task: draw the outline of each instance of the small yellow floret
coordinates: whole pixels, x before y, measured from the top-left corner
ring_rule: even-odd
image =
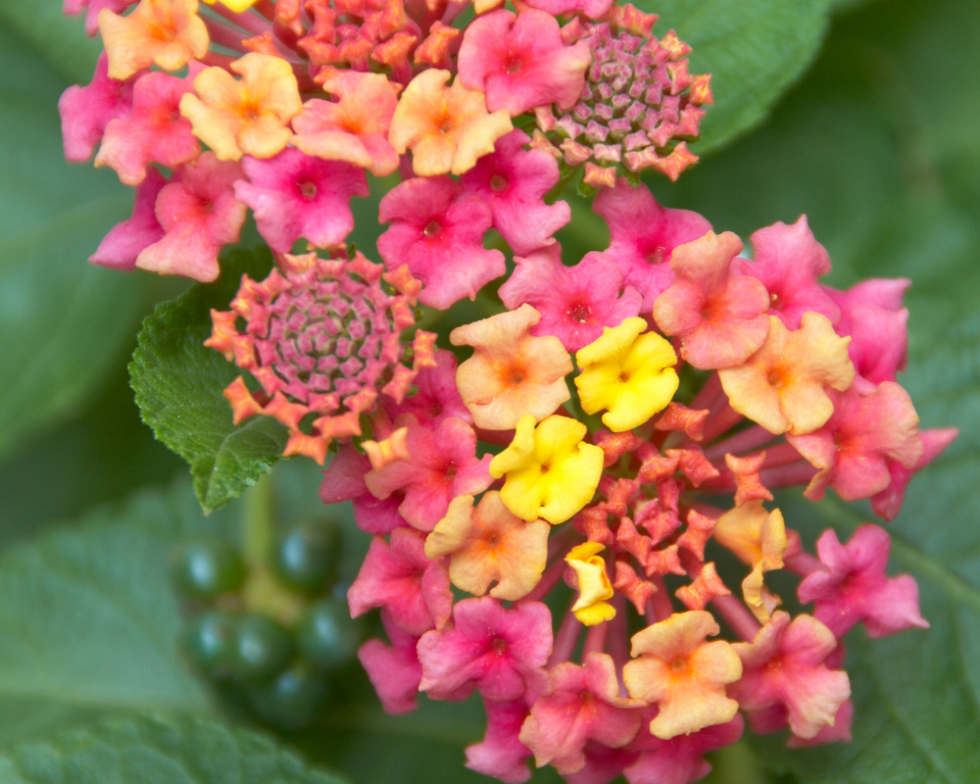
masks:
[[[587,542],[573,548],[564,559],[576,574],[579,596],[572,609],[577,619],[586,626],[592,626],[612,619],[616,614],[615,608],[604,601],[613,597],[614,591],[607,573],[605,561],[598,553],[605,549],[604,545],[593,542]]]
[[[235,12],[242,12],[246,10],[256,3],[258,0],[217,0],[223,5]],[[214,4],[216,0],[204,0],[204,2],[210,5]]]
[[[676,354],[668,341],[652,331],[641,335],[647,327],[644,319],[633,316],[614,328],[605,328],[601,338],[577,352],[576,360],[582,371],[575,381],[583,410],[591,414],[606,409],[601,421],[613,432],[623,432],[641,425],[667,406],[678,388],[679,380],[674,367],[677,362]]]
[[[513,441],[509,447],[495,457],[490,465],[490,473],[495,479],[507,475],[500,497],[509,510],[518,517],[528,522],[542,518],[553,524],[565,522],[586,505],[595,493],[603,466],[604,453],[600,448],[583,442],[588,428],[582,423],[567,417],[554,415],[547,417],[535,428],[535,417],[527,413],[518,423]]]

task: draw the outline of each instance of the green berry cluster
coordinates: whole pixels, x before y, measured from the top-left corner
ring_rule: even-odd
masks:
[[[298,525],[280,536],[260,563],[247,563],[233,544],[220,538],[197,539],[183,543],[173,559],[173,580],[186,609],[187,618],[181,645],[193,669],[213,682],[220,692],[236,704],[244,703],[259,719],[286,729],[309,725],[330,693],[331,675],[353,660],[361,640],[359,626],[351,619],[342,588],[336,583],[341,541],[337,528],[324,523]]]

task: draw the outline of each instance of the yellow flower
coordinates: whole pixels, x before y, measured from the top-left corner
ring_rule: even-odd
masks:
[[[246,10],[256,3],[258,0],[219,0],[220,3],[235,12],[242,12]],[[204,0],[204,2],[210,5],[214,4],[216,0]]]
[[[237,80],[223,68],[209,67],[200,72],[194,81],[195,94],[185,94],[180,103],[180,113],[192,123],[194,135],[210,146],[221,160],[239,160],[245,153],[258,158],[271,158],[283,150],[293,136],[287,123],[303,109],[297,81],[289,63],[280,58],[259,53],[250,53],[229,65],[230,69],[244,78]]]
[[[653,332],[642,334],[646,328],[646,320],[633,316],[614,328],[605,328],[601,338],[577,352],[576,360],[582,371],[575,381],[583,410],[591,414],[604,409],[608,412],[602,416],[603,423],[614,432],[627,431],[642,424],[667,406],[677,389],[680,381],[674,368],[677,362],[676,354],[667,340]]]
[[[593,542],[587,542],[573,548],[564,559],[576,574],[579,597],[572,607],[572,611],[578,620],[587,626],[592,626],[612,619],[616,614],[615,608],[605,601],[613,597],[614,591],[607,573],[605,561],[598,553],[605,549],[604,545]]]
[[[494,478],[507,477],[500,497],[513,514],[528,522],[543,518],[553,524],[559,524],[569,519],[591,500],[597,487],[603,466],[604,454],[601,448],[582,442],[588,430],[583,423],[566,417],[554,415],[546,418],[535,428],[535,417],[527,413],[518,423],[513,443],[491,461],[490,472]]]

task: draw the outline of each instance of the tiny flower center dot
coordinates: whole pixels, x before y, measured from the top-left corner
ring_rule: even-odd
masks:
[[[578,323],[586,323],[589,321],[591,314],[591,308],[587,305],[583,303],[578,303],[569,308],[568,313],[569,317],[574,321]]]
[[[688,663],[686,659],[679,657],[672,661],[670,666],[672,671],[678,674],[682,673],[686,671],[688,667]]]
[[[506,651],[508,646],[506,641],[502,638],[498,637],[493,640],[492,644],[493,650],[499,655],[503,655]]]
[[[495,192],[503,192],[508,186],[508,182],[502,175],[494,175],[490,180],[490,189]]]
[[[518,386],[524,383],[525,379],[525,376],[521,370],[515,370],[511,372],[508,380],[511,385]]]
[[[312,200],[317,196],[318,190],[317,186],[311,182],[302,182],[299,187],[300,192],[303,198],[307,200]]]
[[[523,68],[523,63],[519,58],[514,58],[507,63],[506,70],[507,74],[515,74],[520,72]]]
[[[434,236],[439,233],[441,229],[441,224],[437,221],[431,221],[425,228],[423,232],[425,236],[430,237]]]

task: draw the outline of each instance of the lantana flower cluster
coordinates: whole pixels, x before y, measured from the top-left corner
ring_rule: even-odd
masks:
[[[358,654],[387,712],[410,712],[420,691],[432,699],[462,700],[479,691],[488,713],[486,737],[466,750],[467,767],[510,783],[529,780],[530,764],[551,765],[572,784],[601,784],[623,774],[630,784],[687,784],[708,774],[704,753],[737,742],[746,724],[761,734],[788,728],[791,747],[848,740],[854,713],[842,639],[858,623],[874,638],[924,626],[912,577],[886,575],[890,538],[883,526],[864,524],[844,543],[829,529],[809,555],[772,492],[798,486],[806,498],[866,499],[885,522],[898,515],[908,481],[954,440],[955,430],[921,430],[911,398],[895,379],[907,359],[905,280],[868,280],[842,292],[820,282],[832,264],[804,218],[759,229],[744,243],[695,212],[661,207],[638,176],[647,169],[675,179],[697,157],[687,148],[711,99],[710,77],[689,74],[686,45],[672,32],[654,37],[655,16],[606,0],[530,0],[507,7],[491,0],[278,0],[65,0],[106,46],[89,86],[68,89],[61,101],[66,157],[110,167],[136,191],[133,216],[110,231],[90,260],[101,265],[214,281],[222,248],[238,241],[249,210],[277,265],[264,281],[245,278],[228,311],[213,311],[212,346],[243,372],[225,391],[236,420],[272,415],[290,430],[286,451],[327,465],[319,495],[326,504],[352,501],[356,524],[374,539],[348,596],[353,617],[378,608],[387,638],[367,641]],[[575,179],[609,229],[610,245],[569,264],[555,235],[572,217],[561,194]],[[379,264],[345,244],[354,224],[350,199],[369,195],[368,175],[400,177],[380,201]],[[498,293],[503,311],[451,330],[452,353],[416,322],[489,288]],[[791,614],[767,583],[776,569],[797,575],[800,613]],[[715,566],[724,549],[743,566],[727,583]]]

